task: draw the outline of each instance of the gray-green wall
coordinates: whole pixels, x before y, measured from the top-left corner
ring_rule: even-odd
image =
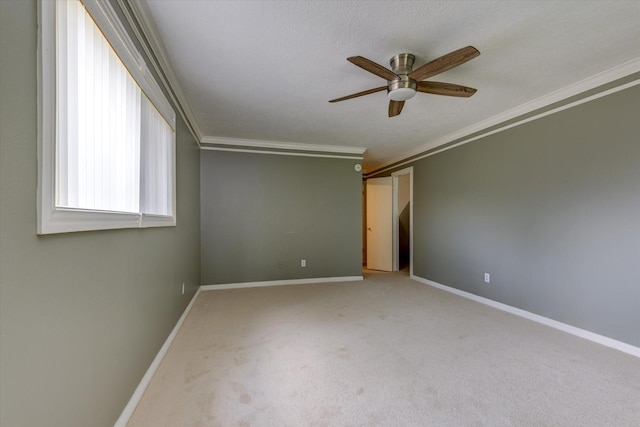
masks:
[[[361,220],[361,174],[354,171],[355,160],[202,150],[201,155],[201,214],[202,250],[201,275],[203,284],[215,284],[311,278],[362,276]],[[300,267],[300,259],[307,259],[307,268]]]
[[[84,427],[112,426],[199,285],[199,152],[196,144],[180,120],[177,132],[177,227],[76,233],[42,236],[36,236],[37,121],[36,82],[36,1],[0,1],[0,82],[1,94],[0,117],[0,425],[8,427]],[[189,284],[186,295],[181,295],[180,285],[183,281]]]
[[[414,275],[532,312],[640,347],[640,86],[636,86],[414,162]],[[491,273],[491,284],[482,283],[484,272]]]

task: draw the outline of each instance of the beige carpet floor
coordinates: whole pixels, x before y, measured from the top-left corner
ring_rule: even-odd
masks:
[[[201,293],[131,418],[128,426],[546,426],[640,426],[640,359],[411,280],[403,274],[365,272],[365,281],[338,283],[207,291]]]

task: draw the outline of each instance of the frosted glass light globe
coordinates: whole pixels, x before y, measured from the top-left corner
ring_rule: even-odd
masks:
[[[398,88],[389,92],[388,93],[388,98],[395,101],[405,101],[415,96],[417,90],[410,88]]]

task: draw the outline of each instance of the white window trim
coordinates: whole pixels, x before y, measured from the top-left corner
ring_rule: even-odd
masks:
[[[176,152],[175,143],[176,115],[121,22],[107,0],[83,0],[84,5],[105,35],[145,94],[171,127],[173,131],[172,152],[173,159],[172,176],[172,215],[167,216],[137,213],[115,212],[80,209],[61,208],[55,206],[56,161],[55,156],[56,132],[56,6],[55,0],[43,0],[38,2],[39,33],[38,38],[38,144],[37,234],[48,234],[80,231],[171,226],[176,226]]]

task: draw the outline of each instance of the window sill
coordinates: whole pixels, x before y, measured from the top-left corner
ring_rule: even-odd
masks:
[[[40,235],[86,231],[134,228],[163,227],[176,226],[176,216],[167,216],[120,212],[97,211],[78,209],[56,208],[44,212],[40,210],[41,214],[38,221],[38,228],[37,233]]]

